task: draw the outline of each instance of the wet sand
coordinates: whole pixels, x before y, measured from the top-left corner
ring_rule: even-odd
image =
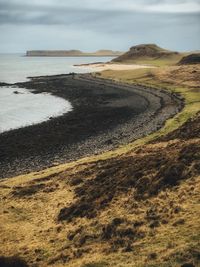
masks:
[[[68,100],[72,103],[73,109],[72,111],[61,116],[36,125],[30,126],[23,128],[0,134],[0,177],[10,177],[15,175],[27,173],[31,171],[37,171],[58,164],[75,160],[85,156],[97,154],[107,150],[111,150],[122,144],[126,144],[157,130],[163,125],[166,120],[176,114],[184,105],[177,95],[172,94],[159,90],[137,86],[126,85],[99,78],[94,78],[89,74],[46,76],[34,78],[27,82],[14,84],[21,88],[34,89],[34,93],[48,92]]]

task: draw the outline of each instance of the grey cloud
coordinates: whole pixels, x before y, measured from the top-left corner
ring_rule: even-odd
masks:
[[[66,12],[70,10],[82,10],[83,12],[87,10],[96,11],[105,11],[109,10],[114,11],[122,11],[124,10],[129,11],[154,12],[158,6],[162,12],[170,12],[173,10],[166,9],[166,5],[172,9],[174,7],[180,7],[180,9],[176,9],[177,14],[184,6],[182,5],[187,4],[185,11],[187,13],[195,12],[200,11],[200,0],[147,0],[122,0],[124,1],[118,0],[76,0],[72,1],[60,0],[32,1],[30,2],[23,0],[0,0],[0,10],[9,12],[18,11],[23,11],[30,14],[35,11],[48,12],[52,11],[57,12],[61,10],[65,10]]]
[[[30,14],[26,14],[21,10],[6,11],[0,10],[0,23],[3,24],[35,24],[52,25],[56,24],[71,25],[71,24],[78,25],[82,26],[82,23],[87,23],[96,22],[100,20],[108,18],[111,16],[115,17],[122,14],[129,13],[131,12],[116,12],[108,11],[88,10],[84,11],[80,9],[79,10],[69,9],[59,9],[55,10],[44,10],[46,11],[40,10],[41,11],[36,10],[32,10]]]
[[[18,5],[14,4],[11,4],[11,0],[10,2],[0,2],[0,24],[12,24],[19,23],[26,24],[24,23],[31,24],[68,24],[84,22],[86,19],[89,23],[92,20],[96,20],[111,16],[114,14],[122,13],[124,12],[116,11],[114,12],[110,10],[106,10],[104,11],[96,9],[90,9],[70,7],[60,6],[62,7],[56,6],[49,6],[39,5],[41,6],[31,4],[27,5],[27,4],[23,5],[19,3]]]
[[[114,18],[122,16],[126,17],[134,16],[135,14],[144,15],[145,11],[139,9],[139,10],[112,8],[114,9],[99,9],[96,3],[96,10],[94,5],[87,9],[90,0],[82,0],[86,5],[76,6],[79,1],[75,1],[74,5],[70,4],[70,6],[61,0],[59,1],[53,0],[50,5],[39,4],[32,2],[31,4],[26,2],[21,1],[17,1],[11,0],[6,2],[1,0],[0,3],[0,24],[37,24],[50,25],[59,24],[68,25],[75,24],[90,23],[94,21],[98,22],[98,21],[103,19],[108,20],[112,17]],[[149,0],[147,6],[151,7],[157,3],[166,3],[166,0]],[[144,16],[150,16],[155,12],[149,12]],[[179,0],[180,3],[184,3],[189,1],[183,0]],[[106,3],[112,0],[100,0],[99,2],[103,1]],[[143,4],[148,1],[142,0],[144,1],[140,1],[140,5]],[[126,0],[127,4],[130,0]],[[196,0],[196,3],[200,1],[200,0]],[[156,14],[160,14],[157,11]],[[138,1],[133,2],[137,3]],[[58,4],[61,2],[61,5]],[[167,2],[171,2],[170,0]]]
[[[195,6],[200,5],[200,0],[113,0],[75,0],[71,1],[61,0],[33,0],[30,2],[26,0],[0,0],[0,28],[1,36],[0,51],[14,50],[19,51],[31,49],[63,49],[72,48],[94,50],[101,48],[121,49],[125,50],[134,44],[148,42],[154,42],[165,47],[177,50],[198,49],[200,41],[200,18],[199,13],[195,11]],[[184,8],[189,7],[188,12]],[[181,8],[181,11],[176,9]]]

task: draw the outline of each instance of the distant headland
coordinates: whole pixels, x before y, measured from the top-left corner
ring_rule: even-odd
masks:
[[[100,57],[107,56],[114,57],[119,56],[123,54],[124,53],[120,51],[104,50],[99,50],[95,52],[83,52],[79,50],[30,50],[26,52],[26,56],[39,56],[58,57],[87,57],[85,56],[92,57]]]

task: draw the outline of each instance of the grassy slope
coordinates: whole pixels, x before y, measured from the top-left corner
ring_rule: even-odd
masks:
[[[176,64],[182,57],[186,55],[185,53],[179,53],[181,54],[169,56],[165,58],[155,59],[148,57],[141,57],[137,59],[124,60],[123,62],[119,62],[120,65],[120,63],[123,64],[143,64],[157,66],[167,66]]]
[[[110,70],[102,72],[101,76],[107,79],[111,79],[122,82],[152,86],[154,88],[163,88],[163,89],[178,93],[185,99],[185,106],[183,110],[178,114],[174,117],[166,122],[165,126],[160,130],[155,133],[144,138],[136,141],[132,144],[123,147],[123,149],[129,149],[129,147],[133,147],[138,144],[143,144],[161,135],[164,135],[171,131],[172,131],[179,127],[191,117],[195,115],[200,109],[200,95],[199,86],[200,80],[199,76],[200,72],[200,66],[188,66],[176,67],[172,67],[165,67],[157,69],[143,69],[123,71],[114,71]]]
[[[137,45],[130,48],[130,50],[118,57],[114,59],[113,58],[113,62],[123,63],[138,64],[144,64],[158,66],[170,66],[174,65],[180,61],[183,57],[188,55],[190,54],[189,52],[185,52],[179,53],[161,48],[155,44],[140,44],[142,45]]]
[[[125,82],[146,84],[156,87],[162,87],[166,89],[181,93],[186,102],[184,110],[168,121],[165,126],[158,132],[112,152],[82,160],[78,162],[55,167],[39,173],[22,176],[2,181],[0,185],[0,190],[2,198],[3,212],[1,216],[1,237],[4,244],[0,248],[2,254],[13,255],[17,253],[31,263],[39,262],[39,266],[44,266],[50,261],[52,266],[63,266],[70,256],[72,258],[67,266],[101,267],[106,266],[128,267],[137,266],[179,266],[182,262],[193,261],[198,267],[200,236],[199,230],[200,224],[199,202],[200,180],[194,167],[199,153],[190,155],[194,158],[188,166],[191,170],[190,178],[171,188],[166,189],[146,199],[133,199],[134,190],[139,190],[136,186],[124,191],[117,185],[108,192],[116,190],[116,194],[108,206],[103,209],[98,208],[99,198],[95,198],[95,208],[97,212],[96,219],[90,219],[85,216],[81,218],[75,216],[71,222],[58,221],[57,217],[62,207],[69,206],[74,203],[80,208],[80,196],[76,193],[80,184],[75,185],[72,181],[80,178],[84,180],[85,192],[91,188],[92,192],[100,190],[93,187],[99,184],[95,178],[103,172],[109,178],[129,179],[136,172],[128,167],[135,166],[134,160],[138,159],[142,161],[147,157],[147,162],[151,163],[151,158],[158,153],[157,161],[161,150],[165,159],[169,154],[178,156],[184,144],[185,148],[199,146],[199,139],[195,137],[180,141],[178,135],[173,138],[148,144],[156,138],[165,135],[181,126],[191,117],[195,117],[200,108],[199,73],[199,67],[191,66],[187,67],[175,67],[152,70],[147,69],[135,71],[104,71],[102,77],[116,79]],[[102,225],[107,228],[114,218],[125,218],[121,226],[121,234],[120,239],[127,241],[129,237],[124,237],[122,233],[135,222],[144,222],[135,233],[136,236],[141,234],[142,238],[138,237],[131,246],[131,252],[122,251],[127,249],[127,244],[118,248],[116,241],[119,234],[114,232],[114,237],[110,239],[102,239]],[[150,227],[146,212],[153,207],[167,223],[158,221],[160,227]],[[72,233],[81,227],[84,226],[71,242],[66,235]],[[156,178],[155,173],[156,169],[152,168],[149,176]],[[114,172],[106,174],[108,167]],[[89,236],[87,241],[83,242],[84,236]],[[195,128],[199,121],[190,126]],[[87,184],[89,180],[95,182],[91,184]],[[106,197],[102,193],[102,199]],[[118,171],[116,166],[120,166]],[[127,166],[128,159],[130,162]],[[144,165],[141,170],[145,169]]]
[[[100,75],[104,78],[114,79],[118,81],[123,82],[134,84],[139,84],[146,85],[150,86],[154,88],[162,88],[174,92],[179,93],[185,100],[185,109],[174,118],[168,121],[165,128],[158,132],[163,133],[169,132],[167,128],[170,124],[170,130],[175,128],[179,126],[199,110],[200,106],[199,105],[200,98],[199,85],[200,80],[199,75],[200,70],[199,66],[188,66],[176,67],[165,67],[157,69],[145,69],[122,71],[105,71]]]

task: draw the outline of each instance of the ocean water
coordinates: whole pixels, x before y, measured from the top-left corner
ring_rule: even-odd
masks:
[[[28,77],[32,77],[45,75],[66,74],[72,72],[83,73],[93,71],[89,68],[83,68],[72,66],[78,64],[83,64],[95,62],[106,62],[111,60],[111,57],[26,57],[22,54],[0,54],[0,82],[13,83],[27,81]]]
[[[46,93],[38,94],[34,94],[29,91],[25,89],[18,88],[12,87],[2,87],[0,90],[0,133],[14,129],[20,128],[31,124],[35,124],[63,114],[68,112],[72,110],[72,107],[69,101],[67,101],[59,97],[56,97]]]
[[[0,89],[0,133],[11,130],[38,123],[47,120],[51,117],[59,116],[72,110],[73,108],[70,102],[66,100],[46,93],[34,94],[29,90],[17,88],[14,86],[2,86]],[[106,57],[62,57],[25,57],[20,54],[5,54],[0,56],[0,82],[13,83],[27,81],[28,77],[32,77],[45,75],[66,74],[72,72],[82,73],[92,71],[88,68],[81,68],[72,66],[75,64],[82,64],[94,62],[107,62],[112,58]]]

